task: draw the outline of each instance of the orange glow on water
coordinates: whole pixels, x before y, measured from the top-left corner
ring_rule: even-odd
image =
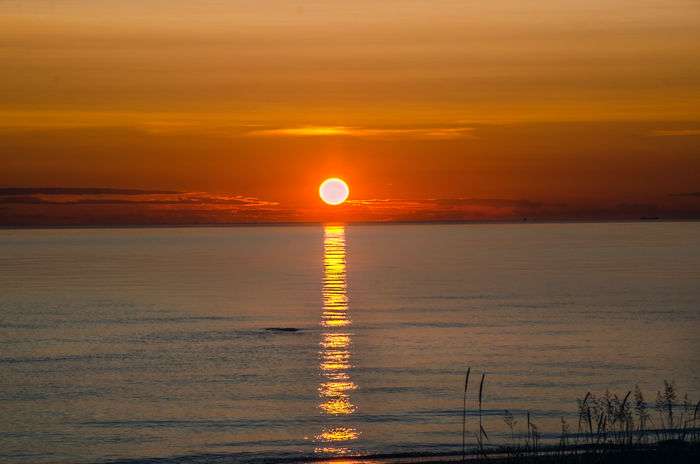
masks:
[[[315,437],[317,442],[336,443],[343,446],[332,447],[324,446],[315,448],[318,454],[343,455],[352,451],[346,443],[358,439],[359,433],[356,429],[345,424],[334,424],[330,418],[339,418],[349,416],[357,410],[351,399],[350,393],[358,388],[352,380],[349,372],[352,367],[351,358],[351,334],[346,329],[352,324],[348,314],[349,300],[347,293],[345,230],[344,226],[325,226],[324,231],[324,249],[323,260],[324,274],[322,292],[322,301],[323,305],[320,325],[325,329],[320,342],[320,372],[323,379],[320,384],[318,390],[321,401],[319,405],[322,414],[329,417],[329,426]]]
[[[321,409],[325,412],[329,414],[336,415],[345,415],[353,413],[355,410],[355,406],[350,402],[349,398],[341,397],[343,398],[339,398],[327,401],[321,405]],[[332,392],[331,394],[337,395],[341,395],[344,393],[336,393]]]
[[[360,435],[357,431],[351,428],[343,427],[338,427],[325,430],[317,436],[318,441],[332,442],[352,440],[356,439]]]

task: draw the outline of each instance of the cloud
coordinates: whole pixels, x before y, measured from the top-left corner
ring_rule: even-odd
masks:
[[[283,136],[298,137],[336,136],[342,136],[351,135],[352,129],[344,126],[308,126],[306,127],[267,129],[261,129],[248,132],[248,136],[275,137]]]
[[[12,195],[10,196],[0,196],[0,204],[44,204],[44,200],[35,196],[19,195]]]
[[[474,137],[472,127],[442,127],[394,128],[377,128],[342,126],[303,126],[301,127],[266,129],[258,129],[250,131],[246,135],[253,137],[324,137],[333,136],[383,139],[429,139],[438,140]]]
[[[241,136],[253,129],[261,126],[258,123],[233,119],[231,114],[216,112],[199,113],[181,112],[158,112],[90,111],[10,111],[0,109],[0,132],[49,131],[110,130],[116,129],[133,130],[152,135],[205,134],[224,136]]]
[[[672,137],[695,136],[700,136],[700,129],[688,128],[690,129],[677,129],[655,130],[651,131],[651,135],[657,137]]]
[[[120,189],[118,188],[81,188],[59,187],[12,187],[8,188],[0,188],[0,196],[41,195],[133,195],[156,194],[177,194],[182,192],[177,191],[163,190]]]
[[[363,199],[347,201],[351,209],[350,214],[354,214],[358,217],[368,217],[372,219],[388,221],[435,221],[488,220],[504,220],[521,219],[525,217],[559,217],[569,208],[564,204],[539,202],[526,199],[488,198],[461,198],[396,199]]]
[[[650,216],[666,218],[699,218],[700,210],[696,207],[679,207],[670,202],[660,199],[659,203],[613,202],[581,200],[573,204],[525,199],[493,198],[445,198],[423,199],[386,199],[372,199],[352,200],[348,202],[351,207],[348,220],[373,221],[469,221],[518,220],[526,218],[533,220],[609,220],[614,219],[635,220]],[[700,196],[699,192],[686,195],[693,197]]]
[[[700,199],[700,191],[698,192],[691,192],[673,193],[669,194],[669,196],[676,197],[699,197]]]
[[[399,198],[350,199],[345,206],[335,208],[316,203],[281,203],[239,194],[221,194],[205,192],[175,192],[164,190],[114,189],[108,188],[4,188],[0,189],[0,226],[108,225],[166,225],[319,222],[339,221],[348,222],[393,222],[454,221],[534,220],[637,219],[641,217],[658,216],[664,218],[700,218],[700,206],[695,206],[696,202],[674,201],[671,197],[700,198],[700,192],[692,192],[671,194],[657,203],[579,201],[575,205],[523,198],[478,198],[470,197],[405,199]]]
[[[166,190],[150,190],[95,188],[6,188],[0,189],[0,226],[115,225],[171,225],[274,222],[294,221],[296,212],[280,207],[279,203],[239,194],[222,194],[203,192],[177,192]]]
[[[471,207],[483,207],[508,209],[519,208],[523,209],[526,208],[535,209],[547,206],[556,206],[561,207],[567,205],[555,204],[546,204],[523,199],[476,198],[437,198],[433,199],[382,199],[352,200],[348,202],[351,204],[366,206],[395,206],[434,207],[462,208]]]
[[[247,196],[226,194],[214,194],[203,192],[181,192],[165,190],[151,190],[100,188],[60,188],[0,188],[0,203],[5,204],[44,205],[156,205],[203,206],[258,207],[274,206],[278,203]]]
[[[205,134],[222,137],[347,137],[395,140],[400,139],[427,140],[444,140],[470,138],[475,138],[473,125],[478,122],[463,121],[451,122],[435,125],[377,127],[315,124],[289,127],[278,127],[254,121],[232,120],[231,114],[223,113],[108,112],[54,111],[45,112],[17,111],[0,111],[0,131],[73,130],[104,129],[126,129],[139,131],[152,135]]]
[[[499,208],[538,208],[544,205],[542,203],[534,202],[529,200],[517,199],[516,200],[508,199],[478,198],[449,198],[447,199],[440,199],[432,200],[432,202],[438,205],[449,206],[481,206]]]

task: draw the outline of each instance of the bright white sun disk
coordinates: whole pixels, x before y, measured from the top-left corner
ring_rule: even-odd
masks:
[[[328,178],[319,186],[319,194],[321,199],[326,203],[330,205],[339,205],[346,201],[349,195],[349,188],[346,182],[339,178]]]

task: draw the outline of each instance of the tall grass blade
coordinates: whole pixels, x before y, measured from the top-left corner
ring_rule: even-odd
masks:
[[[462,430],[462,461],[464,462],[466,458],[466,425],[467,403],[467,398],[468,386],[470,374],[470,367],[469,367],[466,374],[464,387],[463,400]]]
[[[482,436],[486,435],[482,423],[482,419],[483,389],[485,377],[485,373],[482,373],[479,389],[478,400],[479,427],[479,447],[482,455],[484,454],[483,445],[483,440]]]

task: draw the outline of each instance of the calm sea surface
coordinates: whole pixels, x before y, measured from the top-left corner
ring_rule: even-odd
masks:
[[[447,451],[460,449],[463,375],[469,365],[473,374],[468,428],[475,430],[476,377],[485,371],[485,427],[494,444],[508,437],[501,415],[508,408],[523,425],[527,409],[546,438],[558,433],[562,416],[575,425],[576,400],[588,391],[625,393],[639,383],[651,404],[664,379],[675,380],[680,391],[700,400],[700,223],[651,223],[345,226],[60,230],[2,230],[0,241],[0,462],[77,463],[181,456],[181,463],[199,459],[272,460],[290,454],[317,456],[352,453]],[[299,331],[274,331],[267,328],[295,328]]]

